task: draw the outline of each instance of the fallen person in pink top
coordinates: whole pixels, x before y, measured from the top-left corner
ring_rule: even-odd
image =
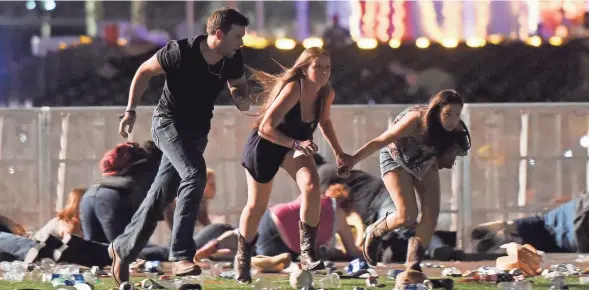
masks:
[[[348,214],[342,205],[348,198],[348,190],[342,184],[332,184],[321,197],[321,208],[320,225],[318,230],[317,245],[324,254],[336,255],[340,258],[346,257],[352,259],[362,257],[361,249],[355,244],[355,239],[350,226],[345,222]],[[275,256],[289,252],[296,261],[300,254],[299,234],[298,225],[300,219],[299,212],[301,204],[301,195],[293,201],[272,206],[266,212],[262,218],[258,230],[259,237],[255,245],[255,254],[266,256]],[[236,254],[237,242],[237,236],[234,230],[223,234],[196,251],[195,262],[212,256],[218,259],[229,259]],[[344,247],[343,251],[335,248],[336,244],[336,234],[338,234]]]

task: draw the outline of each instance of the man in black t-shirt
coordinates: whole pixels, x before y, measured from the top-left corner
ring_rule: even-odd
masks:
[[[173,269],[175,275],[200,275],[200,268],[191,261],[196,250],[193,236],[198,210],[206,183],[206,166],[203,155],[207,142],[215,100],[226,82],[239,111],[249,110],[250,102],[247,84],[244,75],[244,65],[241,50],[245,29],[250,20],[232,8],[221,8],[210,16],[207,23],[207,35],[169,42],[147,61],[140,66],[132,82],[128,105],[119,127],[120,134],[126,138],[132,130],[136,116],[135,109],[151,78],[157,75],[165,74],[165,83],[162,96],[154,112],[152,123],[152,137],[163,154],[157,175],[146,197],[123,234],[116,238],[109,247],[109,254],[113,259],[112,271],[114,280],[119,284],[129,279],[128,264],[134,260],[147,243],[156,228],[157,222],[165,207],[173,198],[177,197],[171,241],[170,261],[175,261]],[[177,194],[166,192],[165,188],[169,185],[175,175],[179,175],[181,179]]]

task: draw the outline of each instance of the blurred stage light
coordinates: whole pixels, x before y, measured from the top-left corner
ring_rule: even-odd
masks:
[[[377,47],[378,43],[376,39],[372,38],[362,38],[357,41],[357,46],[361,49],[373,49]]]
[[[585,135],[587,136],[583,136],[580,140],[580,146],[584,147],[585,148],[589,148],[589,136]]]
[[[263,49],[269,46],[269,44],[268,40],[262,37],[256,36],[255,34],[251,34],[247,33],[243,38],[244,46],[256,49]]]
[[[563,41],[562,38],[561,38],[557,36],[553,36],[549,38],[549,43],[554,46],[558,46],[562,45]]]
[[[120,46],[124,46],[127,45],[128,41],[128,40],[124,38],[120,38],[117,40],[117,44]]]
[[[401,44],[401,41],[398,39],[391,39],[389,42],[389,46],[392,48],[399,48]]]
[[[501,43],[504,39],[503,36],[497,34],[493,34],[488,37],[489,42],[495,45],[497,45]]]
[[[458,40],[456,39],[445,39],[442,41],[442,45],[447,48],[454,48],[458,46]]]
[[[425,48],[429,47],[430,43],[430,42],[427,38],[423,37],[421,37],[417,39],[415,43],[418,48]]]
[[[30,1],[30,0],[26,2],[26,7],[28,10],[32,10],[36,8],[36,4],[35,1]]]
[[[320,38],[315,37],[311,37],[306,39],[302,42],[304,48],[317,47],[323,47],[324,44],[322,39]]]
[[[64,42],[60,42],[59,45],[59,49],[62,50],[63,50],[67,48],[67,44]]]
[[[287,38],[280,38],[275,41],[275,45],[278,49],[285,50],[292,50],[296,45],[296,44],[295,40]]]
[[[541,38],[538,36],[533,36],[526,39],[526,42],[527,44],[532,46],[537,47],[541,46],[542,42]]]
[[[56,8],[56,4],[55,1],[51,0],[45,0],[43,4],[45,10],[50,11],[54,10]]]
[[[81,44],[88,44],[92,43],[92,38],[88,36],[84,35],[83,35],[81,36],[80,36],[79,40]]]
[[[484,39],[480,38],[470,38],[466,40],[466,42],[467,46],[475,48],[482,47],[486,44],[486,41]]]

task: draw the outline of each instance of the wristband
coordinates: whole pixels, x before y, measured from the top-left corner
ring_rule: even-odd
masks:
[[[300,150],[301,148],[300,144],[300,140],[296,140],[295,138],[292,149],[296,150]]]
[[[134,117],[136,116],[136,111],[133,109],[128,109],[122,114],[120,114],[118,115],[119,119],[125,118],[123,117],[127,114],[133,115],[131,116]]]

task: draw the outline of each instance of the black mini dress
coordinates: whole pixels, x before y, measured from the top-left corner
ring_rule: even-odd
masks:
[[[250,134],[246,143],[241,162],[242,166],[247,169],[253,178],[260,183],[267,183],[271,181],[278,171],[286,155],[292,148],[285,147],[281,145],[273,143],[258,134],[258,128],[254,128]],[[302,141],[312,139],[314,131],[317,127],[322,105],[318,98],[316,108],[316,120],[309,123],[302,121],[300,101],[287,112],[282,123],[277,126],[278,130],[287,136]],[[301,81],[301,78],[292,80],[293,81]]]

